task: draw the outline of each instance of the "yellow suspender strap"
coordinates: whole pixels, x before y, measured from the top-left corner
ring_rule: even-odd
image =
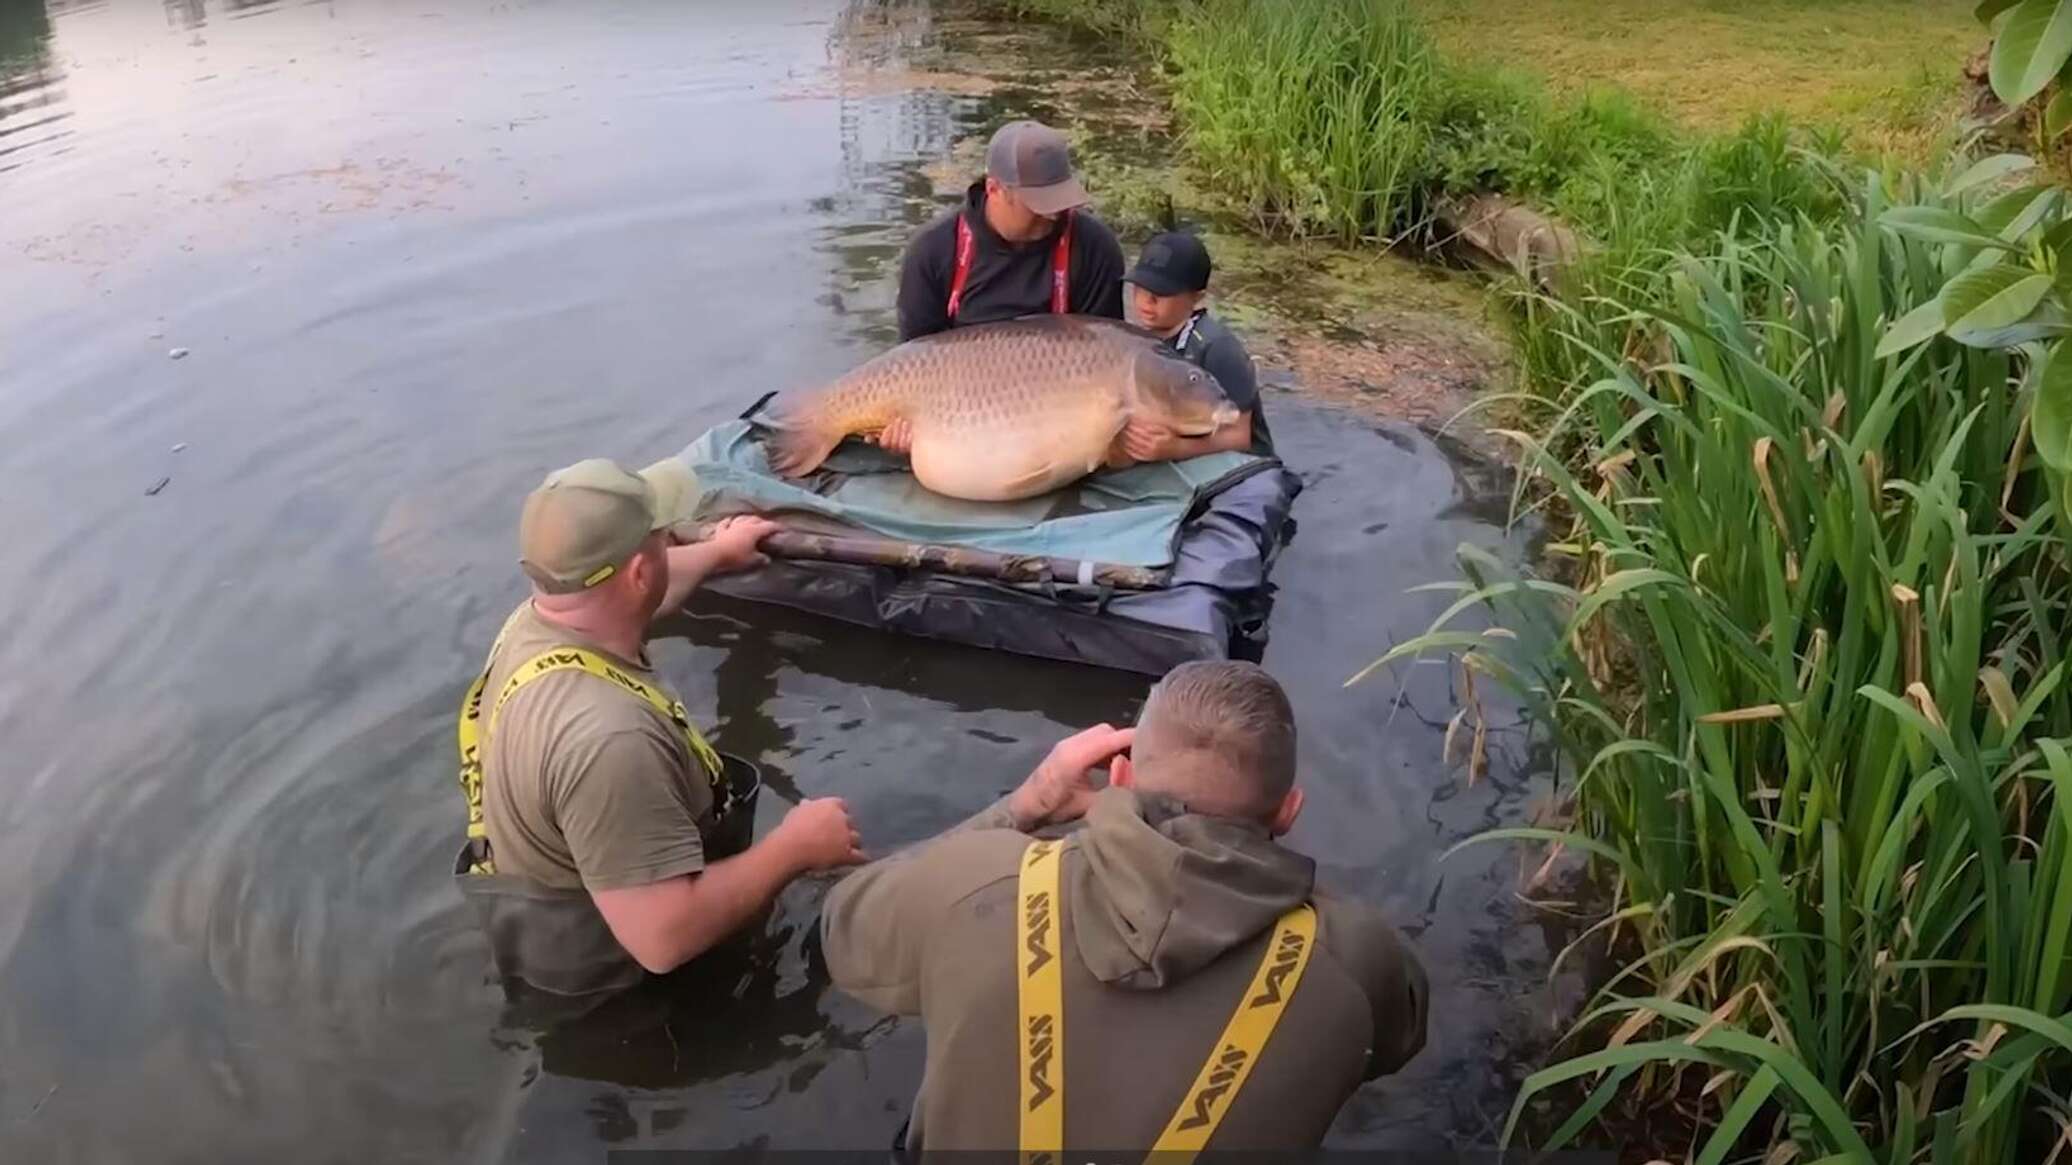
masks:
[[[1024,852],[1018,879],[1019,901],[1016,960],[1019,1010],[1019,1143],[1023,1163],[1054,1160],[1063,1148],[1064,1087],[1063,1056],[1064,1025],[1060,949],[1059,841],[1037,841]],[[1159,1165],[1184,1165],[1203,1149],[1225,1116],[1275,1029],[1304,972],[1315,943],[1317,920],[1314,908],[1305,903],[1280,917],[1261,963],[1209,1057],[1152,1149],[1154,1154],[1179,1154],[1174,1158],[1158,1157]]]
[[[685,707],[596,653],[583,648],[561,647],[543,652],[520,666],[507,681],[490,712],[488,727],[493,730],[498,714],[515,693],[533,680],[556,671],[579,670],[613,683],[644,700],[659,713],[673,722],[684,735],[689,751],[711,774],[721,772],[722,763],[717,754],[691,724]]]
[[[460,760],[459,781],[467,808],[467,836],[471,842],[487,839],[482,804],[482,788],[483,774],[481,705],[484,689],[505,637],[520,612],[515,610],[496,637],[482,671],[466,690],[457,723],[457,741]],[[478,855],[473,872],[493,873],[493,862]],[[485,845],[469,847],[479,855],[487,854]]]
[[[1020,1017],[1019,1038],[1019,1143],[1025,1165],[1054,1160],[1063,1147],[1063,1006],[1060,949],[1059,872],[1061,841],[1036,841],[1025,851],[1020,868],[1016,958]]]
[[[1315,909],[1306,904],[1283,914],[1267,947],[1267,953],[1239,1005],[1184,1098],[1153,1147],[1153,1154],[1183,1154],[1174,1158],[1156,1157],[1161,1165],[1184,1165],[1203,1149],[1224,1117],[1267,1043],[1299,983],[1314,946],[1317,924]]]
[[[685,707],[591,650],[563,646],[538,654],[514,671],[501,690],[485,724],[482,717],[482,705],[489,667],[472,683],[465,696],[457,728],[461,765],[459,777],[468,810],[467,834],[470,839],[487,838],[482,809],[483,741],[506,703],[522,687],[541,676],[562,670],[579,670],[611,682],[642,699],[674,723],[683,734],[690,752],[716,780],[723,766],[716,752],[692,725]],[[484,861],[476,867],[479,872],[492,872],[493,864]],[[502,639],[501,633],[489,656],[493,663]]]

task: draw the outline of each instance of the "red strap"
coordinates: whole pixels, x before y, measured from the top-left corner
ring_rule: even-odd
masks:
[[[1069,308],[1069,262],[1074,214],[1068,209],[1063,216],[1063,226],[1055,245],[1052,258],[1052,284],[1051,309],[1054,314],[1066,314]]]
[[[956,220],[956,245],[954,270],[947,305],[947,317],[954,321],[959,312],[962,295],[968,278],[975,245],[973,233],[965,215],[960,213]]]
[[[947,304],[947,317],[954,321],[958,315],[969,274],[975,248],[974,234],[965,215],[960,213],[956,220],[956,244],[954,268]],[[1052,272],[1051,312],[1064,315],[1069,309],[1069,266],[1074,212],[1067,210],[1063,215],[1063,226],[1054,245],[1051,264]]]

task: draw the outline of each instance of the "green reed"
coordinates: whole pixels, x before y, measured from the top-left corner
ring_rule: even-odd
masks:
[[[1425,177],[1428,125],[1423,109],[1434,89],[1435,54],[1427,34],[1401,4],[1385,0],[1211,0],[1183,8],[1167,27],[1165,38],[1185,147],[1214,184],[1239,199],[1269,232],[1334,235],[1347,241],[1387,234],[1410,217],[1410,202]]]
[[[2026,1164],[2071,1121],[2072,1005],[2072,708],[2060,643],[2068,609],[2067,532],[2025,435],[2038,353],[1974,350],[1941,338],[1896,356],[1876,354],[1886,325],[1934,296],[1963,258],[1874,225],[1892,196],[1873,175],[1837,222],[1806,219],[1726,232],[1704,255],[1666,263],[1660,279],[1605,286],[1585,319],[1570,305],[1540,296],[1531,306],[1586,373],[1564,388],[1557,418],[1521,443],[1525,471],[1573,522],[1555,549],[1573,568],[1564,582],[1503,576],[1492,558],[1463,552],[1470,581],[1430,634],[1390,651],[1383,664],[1448,650],[1533,701],[1569,758],[1562,821],[1484,838],[1543,841],[1593,856],[1616,902],[1603,924],[1627,961],[1575,1027],[1567,1059],[1529,1077],[1512,1120],[1553,1087],[1588,1087],[1552,1140],[1571,1140],[1614,1100],[1682,1105],[1699,1165],[1795,1151],[1798,1162]],[[1459,631],[1453,620],[1477,607],[1495,612],[1497,632]],[[1908,182],[1901,200],[1958,203]]]

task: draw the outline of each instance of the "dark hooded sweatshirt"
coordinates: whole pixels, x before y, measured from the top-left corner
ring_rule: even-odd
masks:
[[[1423,1046],[1427,980],[1416,958],[1377,912],[1314,892],[1314,862],[1277,844],[1256,824],[1193,814],[1169,799],[1114,787],[1101,792],[1061,856],[1064,1134],[1067,1149],[1102,1151],[1148,1149],[1174,1113],[1250,983],[1279,915],[1307,899],[1319,911],[1317,946],[1277,1028],[1207,1148],[1290,1149],[1317,1145],[1343,1102],[1362,1082],[1397,1069]],[[1018,1142],[1018,983],[1014,966],[1019,860],[1032,837],[1012,829],[1003,803],[940,838],[863,868],[831,891],[822,920],[826,959],[838,987],[882,1009],[923,1018],[928,1058],[905,1144],[909,1150],[1013,1150]]]
[[[1050,312],[1052,288],[1052,257],[1057,232],[1029,243],[1009,243],[990,227],[983,214],[984,182],[969,187],[964,204],[937,217],[914,236],[905,252],[897,300],[899,338],[904,341],[962,326]],[[1087,209],[1074,211],[1067,284],[1067,308],[1072,313],[1123,319],[1123,252],[1112,231]],[[955,271],[956,221],[961,214],[972,226],[975,248],[957,318],[953,321],[946,310]]]

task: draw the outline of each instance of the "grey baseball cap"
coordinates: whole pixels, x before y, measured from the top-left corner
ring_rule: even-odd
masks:
[[[1074,174],[1068,145],[1062,133],[1034,121],[1020,120],[1003,125],[993,136],[987,150],[986,173],[1012,189],[1030,209],[1041,215],[1056,215],[1091,201]]]

